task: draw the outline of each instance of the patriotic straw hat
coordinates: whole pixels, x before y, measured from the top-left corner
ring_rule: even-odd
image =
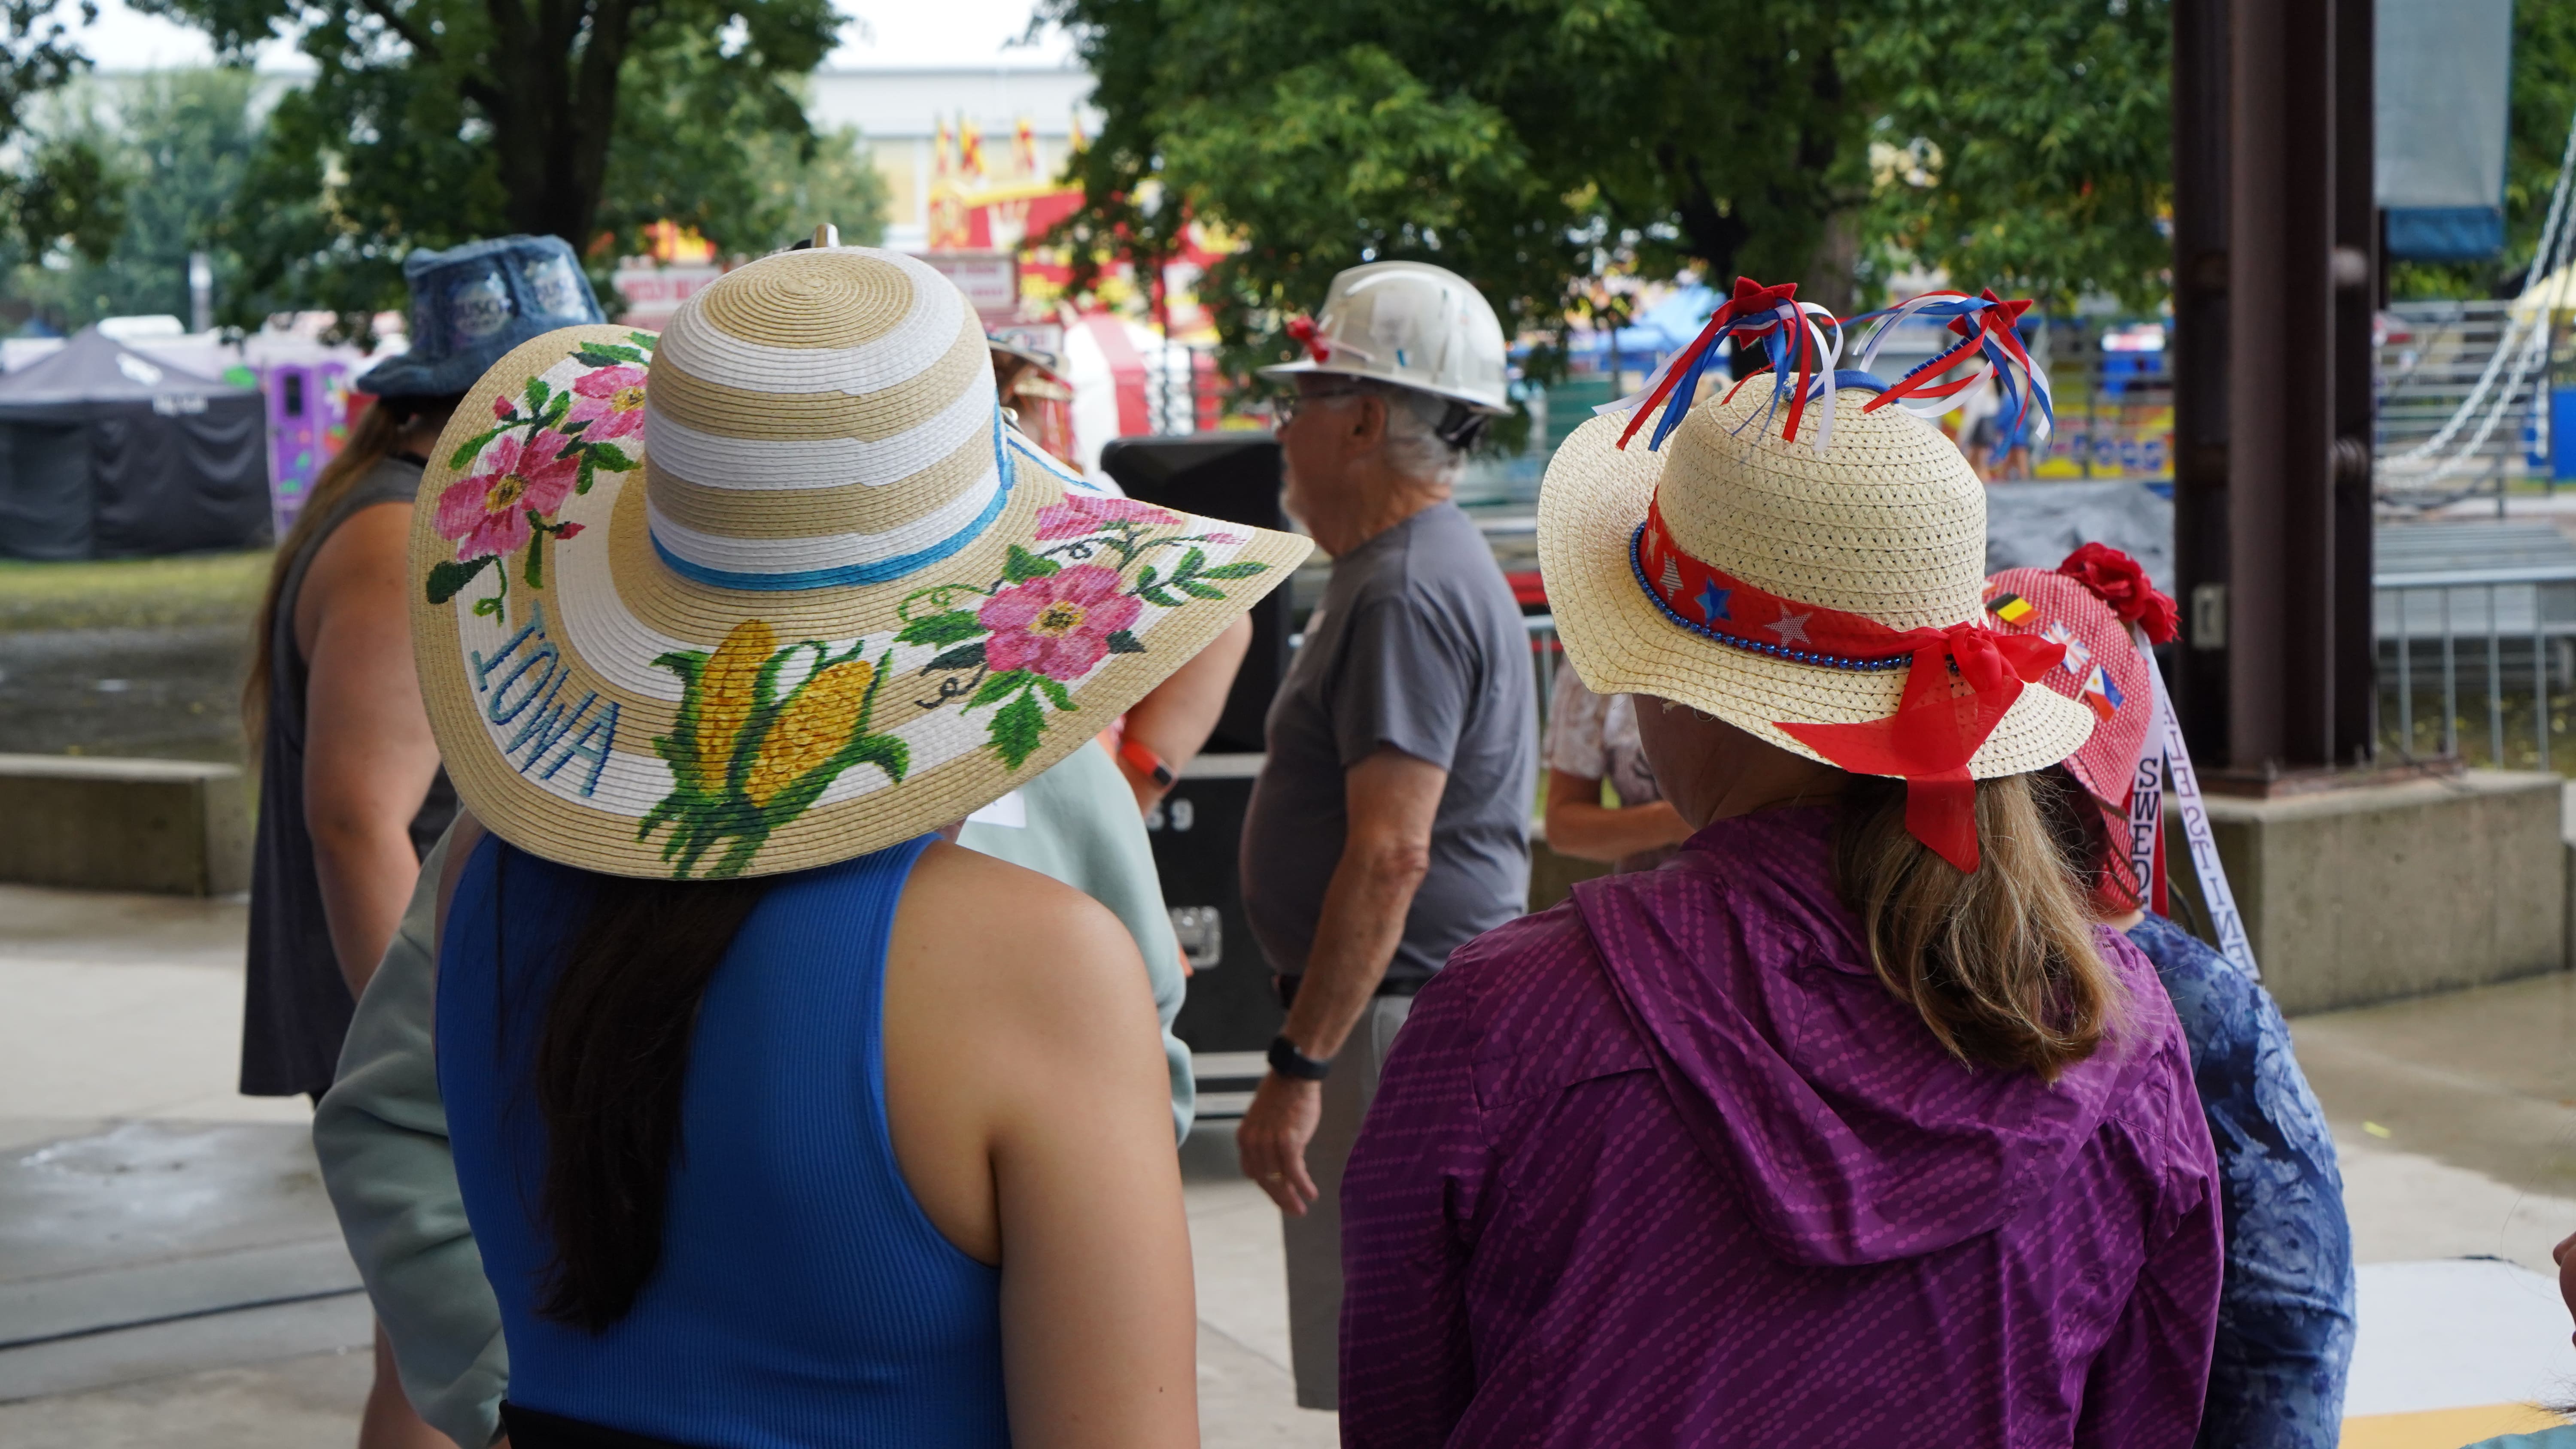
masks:
[[[1593,691],[1650,694],[1708,711],[1778,747],[1855,772],[1907,779],[1909,830],[1963,871],[1977,864],[1971,781],[2032,771],[2067,758],[2087,740],[2093,713],[2053,691],[2025,689],[2058,663],[2057,645],[1992,629],[1984,605],[1984,490],[1955,445],[1896,402],[1934,395],[1918,384],[1950,361],[1890,388],[1859,372],[1835,372],[1840,330],[1822,310],[1794,302],[1793,289],[1742,285],[1698,339],[1655,377],[1645,395],[1615,404],[1577,430],[1554,454],[1540,496],[1538,538],[1543,575],[1567,658]],[[1692,405],[1719,338],[1730,333],[1770,350],[1775,369]],[[1992,340],[1980,317],[1992,300],[1961,299],[1974,332],[1962,353]],[[1661,404],[1666,408],[1651,438],[1639,431]]]
[[[579,868],[626,876],[750,877],[825,865],[886,847],[959,818],[1026,782],[1098,732],[1286,577],[1311,547],[1304,539],[1149,507],[1092,491],[1002,424],[977,314],[954,285],[915,258],[857,247],[784,252],[737,269],[686,301],[660,336],[607,326],[567,327],[517,347],[481,377],[440,439],[412,536],[413,637],[427,704],[446,767],[468,809],[516,847]]]
[[[2131,556],[2097,543],[2087,543],[2053,571],[2025,568],[2000,571],[1986,582],[1986,610],[2000,628],[2063,646],[2063,659],[2042,676],[2049,689],[2088,707],[2098,720],[2090,737],[2065,763],[2085,789],[2107,809],[2125,817],[2155,709],[2150,660],[2134,642],[2133,623],[2155,644],[2174,638],[2177,622],[2173,600],[2154,588],[2143,569]]]

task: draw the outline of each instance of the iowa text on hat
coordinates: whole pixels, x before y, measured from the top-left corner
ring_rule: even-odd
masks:
[[[588,762],[578,793],[591,797],[615,743],[620,710],[617,703],[586,690],[577,703],[569,703],[570,669],[546,633],[542,604],[532,607],[528,622],[488,661],[478,650],[470,654],[470,666],[484,713],[506,758],[524,775],[549,780],[575,759]]]

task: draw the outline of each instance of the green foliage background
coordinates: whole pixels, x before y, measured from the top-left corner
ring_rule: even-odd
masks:
[[[219,321],[252,328],[279,310],[325,309],[341,314],[343,333],[362,337],[374,312],[402,306],[401,259],[411,250],[522,230],[566,236],[601,269],[640,248],[641,228],[661,218],[694,226],[725,253],[760,253],[795,239],[825,212],[856,240],[881,235],[886,193],[852,130],[818,135],[806,119],[802,84],[843,24],[829,0],[330,0],[146,0],[142,7],[203,28],[223,54],[242,55],[273,35],[292,33],[317,72],[253,116],[248,78],[229,71],[178,74],[61,114],[35,133],[53,152],[94,157],[105,193],[130,183],[137,215],[72,205],[97,232],[86,265],[52,232],[12,254],[11,298],[64,325],[123,310],[186,312],[185,253],[197,245],[217,255]],[[0,62],[0,124],[8,120],[7,66]]]
[[[250,163],[258,132],[252,109],[255,80],[243,69],[209,69],[156,75],[125,83],[84,81],[65,91],[38,127],[57,141],[73,141],[99,156],[124,187],[123,224],[104,254],[94,258],[73,247],[54,245],[32,255],[23,241],[6,247],[8,297],[57,329],[68,332],[104,316],[161,313],[188,318],[191,300],[187,272],[190,252],[212,248],[218,296],[235,291],[242,270],[237,256],[213,245],[214,234]]]

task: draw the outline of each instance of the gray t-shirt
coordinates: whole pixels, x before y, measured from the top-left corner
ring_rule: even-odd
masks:
[[[1443,502],[1380,534],[1335,561],[1329,585],[1267,717],[1267,760],[1253,792],[1242,837],[1242,891],[1249,923],[1274,971],[1294,976],[1305,970],[1325,895],[1345,840],[1345,771],[1385,745],[1449,771],[1433,825],[1429,870],[1414,899],[1387,980],[1417,984],[1438,970],[1456,947],[1526,911],[1529,867],[1527,828],[1536,771],[1536,711],[1528,639],[1516,601],[1478,528],[1457,506]]]

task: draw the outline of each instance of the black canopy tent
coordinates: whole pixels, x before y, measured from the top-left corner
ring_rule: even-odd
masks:
[[[173,369],[88,328],[52,356],[0,380],[0,556],[48,560],[131,556],[256,546],[271,536],[264,403],[258,391]]]

